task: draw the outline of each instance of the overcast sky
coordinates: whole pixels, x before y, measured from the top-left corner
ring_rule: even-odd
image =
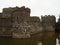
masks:
[[[0,0],[0,12],[2,12],[2,9],[7,7],[11,7],[20,6],[18,7],[24,6],[29,7],[31,10],[31,14],[29,15],[34,16],[39,16],[40,17],[42,15],[55,15],[57,18],[58,20],[58,16],[60,13],[60,0]]]

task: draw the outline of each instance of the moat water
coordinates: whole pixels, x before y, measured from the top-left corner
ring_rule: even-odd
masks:
[[[51,32],[44,32],[42,33],[36,34],[31,37],[32,38],[24,39],[15,39],[8,37],[10,38],[6,37],[0,37],[0,45],[60,45],[60,31],[59,33]]]

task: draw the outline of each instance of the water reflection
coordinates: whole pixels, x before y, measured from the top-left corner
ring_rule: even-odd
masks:
[[[57,37],[56,39],[56,45],[60,45],[59,43],[59,39]]]
[[[38,45],[42,45],[41,41],[40,43],[39,41]]]
[[[56,40],[56,45],[60,45],[60,32],[58,32],[56,36],[57,37]]]
[[[37,34],[33,35],[30,39],[14,39],[10,38],[0,37],[0,45],[59,45],[60,43],[60,33],[50,32],[45,32]]]
[[[41,42],[42,40],[42,45],[55,45],[56,41],[56,39],[55,32],[47,32],[43,34],[42,38]]]

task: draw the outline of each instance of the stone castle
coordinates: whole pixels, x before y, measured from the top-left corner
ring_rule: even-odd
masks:
[[[30,14],[31,10],[29,8],[25,8],[23,5],[22,7],[19,8],[19,7],[10,8],[12,7],[7,8],[4,8],[2,13],[0,13],[0,36],[8,36],[19,37],[20,34],[22,37],[22,34],[27,34],[27,35],[32,34],[39,33],[37,32],[50,31],[55,31],[55,26],[56,20],[55,16],[51,15],[53,16],[47,15],[49,16],[44,15],[46,16],[41,16],[41,20],[39,17],[35,16],[30,16]],[[24,36],[23,35],[23,37],[24,37]]]

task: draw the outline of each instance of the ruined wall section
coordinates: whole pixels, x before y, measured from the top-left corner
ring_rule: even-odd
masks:
[[[1,31],[0,29],[1,33],[4,33],[1,35],[5,34],[3,35],[8,35],[12,33],[10,33],[11,27],[12,26],[11,23],[10,19],[5,18],[1,18],[0,21],[0,25]]]
[[[40,18],[35,16],[31,16],[30,19],[30,23],[29,23],[31,27],[31,33],[33,34],[38,32],[42,32],[43,30],[43,28],[40,21]]]
[[[55,16],[51,15],[53,16],[47,15],[49,16],[46,15],[41,17],[43,27],[46,32],[47,30],[50,31],[55,31],[55,26],[56,20]]]
[[[11,34],[12,22],[11,16],[8,8],[4,8],[2,13],[0,15],[0,30],[1,28],[0,33],[1,31],[0,36],[11,36]]]
[[[17,33],[23,33],[21,34],[25,33],[29,33],[30,32],[29,27],[30,25],[26,22],[29,22],[30,13],[30,9],[29,8],[25,8],[24,6],[22,7],[17,9],[13,11],[12,11],[11,15],[12,13],[12,18],[13,24],[12,25],[13,29],[11,29],[15,31],[13,32],[14,34]]]
[[[6,36],[12,34],[10,33],[11,27],[11,18],[3,18],[3,14],[1,12],[0,14],[0,36]]]

